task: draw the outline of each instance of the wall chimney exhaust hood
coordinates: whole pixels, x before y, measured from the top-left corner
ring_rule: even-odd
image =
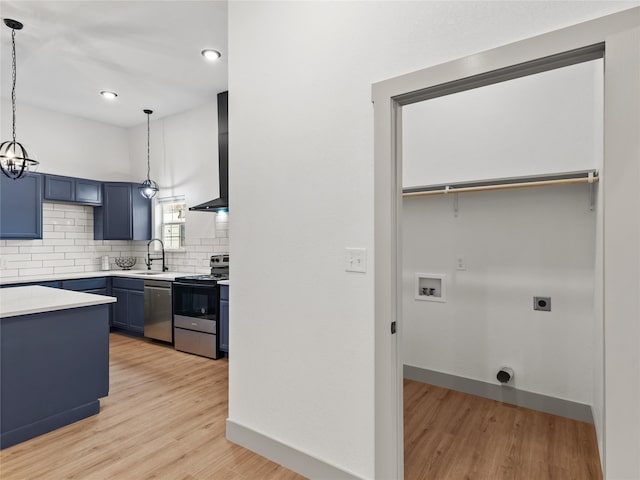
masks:
[[[228,209],[228,91],[217,94],[218,122],[218,139],[219,161],[219,191],[220,197],[212,200],[189,208],[190,211],[202,211],[215,212]]]

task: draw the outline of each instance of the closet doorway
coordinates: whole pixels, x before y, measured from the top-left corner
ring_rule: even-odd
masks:
[[[640,378],[619,375],[616,369],[633,359],[632,371],[637,373],[639,358],[636,341],[640,333],[640,327],[633,319],[640,317],[640,305],[631,300],[640,288],[638,238],[640,227],[640,195],[637,190],[640,168],[636,158],[640,145],[638,136],[629,133],[640,131],[640,99],[634,79],[640,77],[640,9],[636,8],[603,18],[376,84],[373,88],[375,127],[375,161],[376,411],[376,478],[403,478],[403,436],[402,383],[405,352],[402,336],[406,328],[403,307],[404,284],[410,286],[414,296],[435,309],[460,296],[461,286],[456,281],[451,285],[448,273],[426,268],[403,277],[402,208],[403,108],[412,104],[593,61],[603,57],[606,49],[604,77],[604,154],[602,162],[602,181],[593,200],[583,199],[588,209],[593,202],[596,218],[599,207],[603,217],[601,250],[604,261],[604,272],[597,272],[598,236],[593,241],[593,277],[591,303],[597,303],[598,292],[604,290],[600,307],[591,305],[591,321],[597,328],[597,310],[603,311],[600,345],[604,344],[602,375],[606,380],[606,389],[602,389],[602,411],[592,415],[603,418],[599,441],[602,445],[605,478],[634,478],[640,476],[636,453],[640,445],[635,424],[627,419],[640,417]],[[423,187],[442,187],[448,192],[439,197],[440,207],[449,209],[450,219],[465,214],[469,216],[485,202],[496,204],[489,196],[507,192],[464,193],[478,196],[474,202],[462,199],[463,192],[451,195],[456,187],[468,188],[467,181],[505,180],[493,175],[472,179],[462,179],[423,183]],[[470,367],[485,374],[471,380],[490,385],[488,374],[505,365],[489,355]],[[454,256],[454,272],[472,273],[472,259],[481,258],[470,247],[471,255],[458,255],[456,247],[446,253]],[[529,388],[529,363],[515,364],[512,391]],[[485,352],[494,351],[491,340],[472,330],[457,333],[484,344]],[[549,297],[531,292],[525,281],[515,281],[501,287],[514,289],[522,285],[522,295]],[[423,369],[445,374],[443,378],[462,377],[463,366],[458,363],[456,371],[439,372],[440,365]],[[587,167],[577,181],[594,182],[595,170]],[[512,175],[525,182],[536,176],[545,177],[548,172]],[[556,359],[560,366],[571,359],[565,341],[564,357]],[[531,197],[527,207],[532,212],[541,205]],[[591,401],[598,396],[598,381],[595,377]],[[492,307],[487,318],[499,318],[501,313]],[[569,180],[565,178],[539,178],[535,181]],[[551,298],[551,315],[559,304]],[[535,188],[522,188],[526,198]],[[486,272],[485,277],[495,278],[496,271]],[[534,342],[537,331],[526,335]],[[513,198],[497,205],[516,203]],[[493,305],[490,299],[485,298],[484,306]],[[594,364],[599,354],[592,350]],[[454,362],[465,356],[452,355]],[[552,175],[559,177],[562,172],[555,170]],[[559,193],[564,187],[555,187]]]
[[[400,335],[404,382],[404,416],[405,478],[415,480],[474,478],[570,478],[601,479],[596,428],[602,437],[603,385],[602,292],[602,265],[602,208],[597,183],[602,177],[603,59],[599,58],[402,106],[402,148],[403,196],[401,238],[402,274],[402,330]]]

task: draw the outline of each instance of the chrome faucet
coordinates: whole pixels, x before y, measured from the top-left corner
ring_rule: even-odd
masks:
[[[147,256],[147,260],[145,260],[145,264],[146,264],[149,270],[151,270],[152,261],[161,259],[158,257],[152,257],[150,251],[150,245],[155,241],[160,242],[162,249],[162,271],[164,272],[168,270],[165,264],[165,252],[164,245],[161,239],[157,238],[153,238],[148,242],[147,247],[148,252]]]

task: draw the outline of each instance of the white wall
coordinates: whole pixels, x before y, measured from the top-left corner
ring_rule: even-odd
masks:
[[[403,212],[404,323],[403,356],[405,364],[493,383],[500,366],[511,366],[516,372],[513,387],[582,403],[593,405],[595,356],[602,351],[602,337],[598,345],[594,344],[594,283],[596,228],[596,212],[589,210],[588,186],[556,188],[552,187],[459,195],[460,214],[454,218],[451,197],[405,198]],[[603,60],[597,60],[414,104],[403,108],[403,185],[410,186],[594,169],[602,166]],[[442,304],[414,299],[414,275],[418,272],[447,274],[447,302]],[[533,311],[533,296],[552,296],[552,312],[544,313]],[[462,257],[467,265],[465,271],[456,270],[456,259]],[[597,383],[602,390],[602,376]]]
[[[409,105],[403,108],[403,186],[408,187],[455,182],[577,171],[596,167],[602,153],[602,96],[603,60],[596,60],[567,67]],[[597,98],[598,102],[584,100]]]
[[[343,247],[364,247],[373,252],[373,137],[370,89],[371,83],[629,7],[631,5],[607,2],[232,2],[229,6],[229,72],[231,145],[230,178],[234,201],[230,240],[233,248],[230,339],[234,354],[230,364],[229,419],[364,478],[374,478],[374,361],[373,312],[374,290],[371,262],[367,275],[344,272]]]
[[[596,215],[589,207],[587,185],[577,185],[467,194],[459,194],[459,214],[454,216],[451,196],[435,196],[405,199],[403,209],[403,359],[405,364],[497,384],[496,374],[501,366],[511,366],[516,373],[512,385],[519,389],[588,404],[592,404],[594,339],[593,315],[595,227]],[[414,273],[434,273],[447,275],[446,304],[414,299]],[[551,296],[552,312],[533,311],[533,296]],[[458,257],[463,259],[466,271],[456,270]]]
[[[70,115],[52,111],[24,104],[17,104],[16,137],[25,147],[31,156],[40,162],[36,171],[40,172],[108,181],[128,181],[133,180],[130,164],[130,159],[126,129]],[[0,133],[3,141],[11,137],[11,101],[3,97],[1,103],[2,117]]]
[[[157,198],[184,195],[188,207],[219,197],[218,171],[217,114],[216,101],[188,111],[154,120],[155,113],[151,115],[150,130],[150,149],[151,179],[157,182],[160,188]],[[128,145],[132,161],[131,169],[136,182],[146,179],[147,143],[147,132],[146,115],[141,112],[141,124],[128,130]],[[188,245],[196,245],[204,238],[211,238],[215,236],[215,214],[207,212],[196,212],[188,211],[186,219],[186,241]]]

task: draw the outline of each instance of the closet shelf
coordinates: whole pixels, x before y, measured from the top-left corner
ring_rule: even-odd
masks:
[[[405,188],[403,190],[403,197],[435,195],[510,189],[532,187],[579,184],[585,183],[592,184],[599,181],[597,170],[584,170],[586,171],[569,172],[556,174],[516,177],[470,182],[458,182],[454,183]]]

